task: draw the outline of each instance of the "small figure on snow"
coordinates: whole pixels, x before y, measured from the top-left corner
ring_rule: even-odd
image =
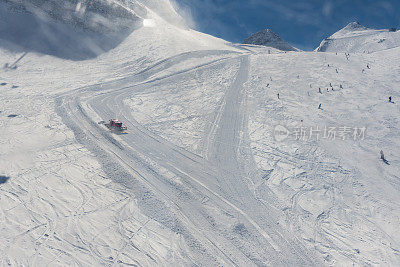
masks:
[[[392,101],[392,97],[390,95],[389,97],[389,103],[394,103]]]
[[[319,89],[319,93],[322,94],[321,89],[320,87]]]
[[[336,73],[338,73],[338,69],[336,69]]]
[[[381,160],[385,161],[385,159],[383,151],[381,149],[380,153],[381,157]]]
[[[381,149],[380,153],[381,157],[380,158],[385,164],[390,165],[389,161],[385,158],[383,151]]]
[[[340,89],[343,89],[343,87],[341,83],[340,85]]]
[[[280,99],[280,94],[278,92],[277,95],[278,99]]]
[[[322,109],[322,104],[320,103],[318,107],[318,109]]]
[[[370,67],[368,63],[366,67],[369,69],[370,69]]]

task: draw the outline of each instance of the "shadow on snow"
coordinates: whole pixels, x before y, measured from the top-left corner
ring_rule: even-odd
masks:
[[[0,175],[0,184],[4,184],[8,181],[10,177]]]
[[[55,56],[60,58],[77,61],[93,58],[114,48],[122,42],[135,30],[142,26],[142,20],[134,14],[130,13],[123,9],[118,9],[114,6],[108,6],[104,4],[99,6],[101,2],[90,2],[82,14],[77,14],[73,1],[69,0],[55,3],[50,7],[39,0],[36,5],[30,4],[0,3],[0,47],[15,53],[20,53],[37,52],[42,54]]]

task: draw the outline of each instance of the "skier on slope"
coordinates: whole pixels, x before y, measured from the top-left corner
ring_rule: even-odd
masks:
[[[386,159],[385,159],[383,151],[381,149],[380,153],[381,157],[381,160],[386,161]]]
[[[389,161],[385,158],[383,151],[381,149],[380,153],[381,157],[380,158],[385,164],[390,165]]]

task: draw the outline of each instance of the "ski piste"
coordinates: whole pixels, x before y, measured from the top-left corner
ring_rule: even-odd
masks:
[[[113,49],[96,50],[97,55],[82,59],[63,51],[62,57],[22,49],[11,50],[9,41],[0,38],[0,66],[9,66],[0,70],[0,141],[0,207],[1,229],[0,233],[1,265],[20,266],[67,265],[159,265],[252,266],[399,265],[399,217],[400,212],[399,151],[398,91],[400,52],[398,44],[386,50],[370,36],[368,53],[364,53],[365,39],[347,37],[340,42],[341,50],[349,41],[354,52],[335,51],[339,46],[331,46],[331,52],[284,52],[274,48],[247,44],[235,44],[186,28],[168,2],[139,1],[128,8],[147,22],[135,28]],[[124,134],[108,129],[103,123],[115,118],[129,129]],[[17,16],[2,9],[2,21]],[[390,165],[384,164],[380,158],[381,149]],[[29,19],[31,15],[22,12],[17,15]],[[81,31],[70,37],[82,38]],[[394,103],[387,102],[390,95]]]

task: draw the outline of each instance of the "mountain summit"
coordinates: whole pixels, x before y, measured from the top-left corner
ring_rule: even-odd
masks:
[[[285,41],[280,37],[272,31],[270,29],[266,29],[252,35],[243,42],[245,44],[261,45],[264,46],[271,47],[284,51],[297,51],[299,50],[295,48]]]
[[[389,29],[378,30],[365,27],[357,22],[351,22],[343,28],[326,39],[324,39],[316,50],[319,52],[345,52],[368,53],[394,48],[400,46],[400,33],[393,28]]]
[[[341,30],[338,32],[347,32],[362,31],[367,30],[369,29],[365,27],[358,22],[352,22],[347,25]]]

